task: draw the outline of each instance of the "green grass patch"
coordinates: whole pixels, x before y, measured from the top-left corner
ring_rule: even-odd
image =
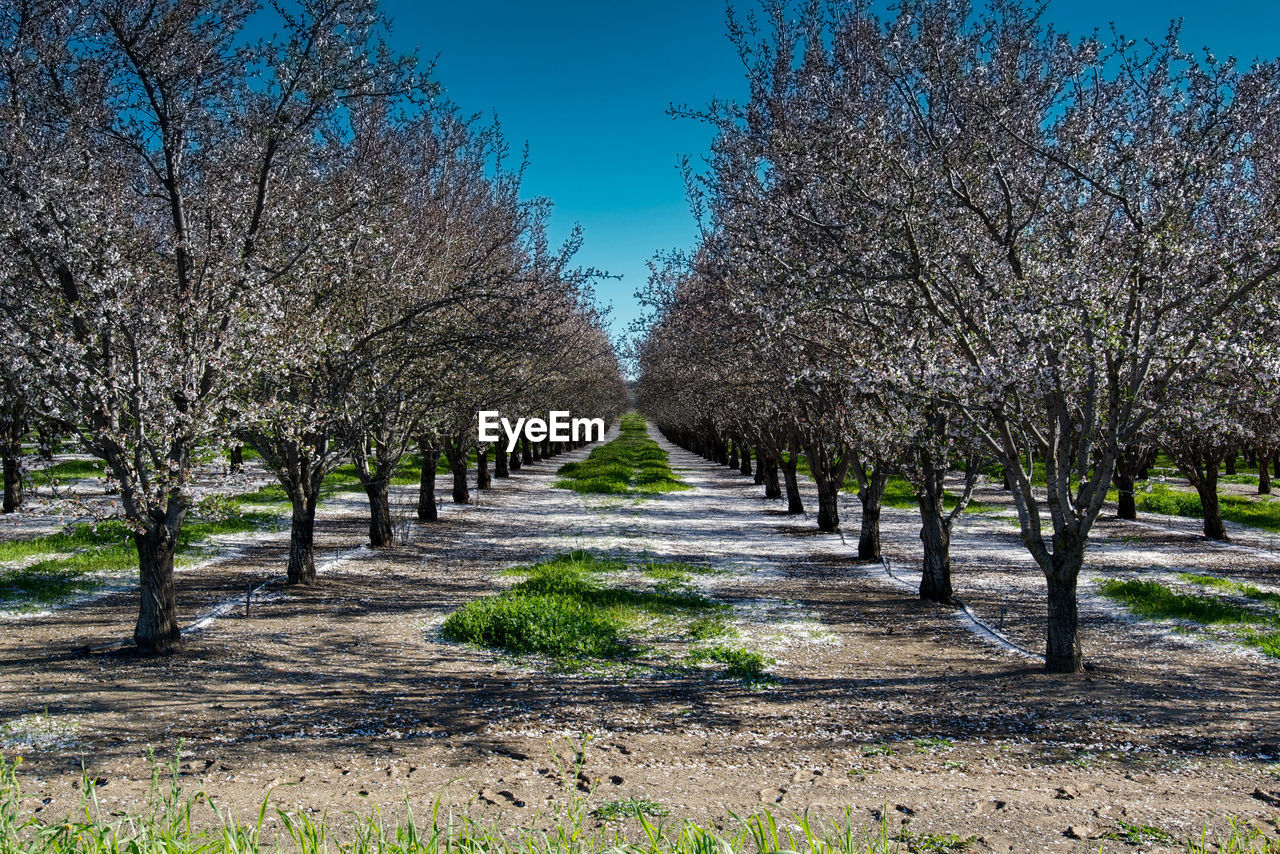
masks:
[[[628,651],[621,637],[623,623],[617,616],[601,612],[573,595],[520,593],[487,597],[469,603],[446,620],[441,632],[447,639],[501,650],[514,654],[539,654],[561,659],[604,658],[620,657]]]
[[[690,623],[688,629],[688,635],[691,640],[698,641],[703,641],[735,636],[739,633],[725,617],[717,614],[697,618]]]
[[[897,475],[891,475],[886,483],[882,499],[882,506],[897,509],[913,510],[918,509],[919,505],[914,486],[904,477]],[[977,514],[991,513],[1002,509],[997,505],[971,500],[966,508],[966,513]],[[842,490],[849,494],[856,494],[859,489],[855,474],[850,473],[847,478]],[[958,505],[959,496],[947,491],[944,495],[944,508],[949,511]],[[797,472],[812,477],[805,455],[799,455],[797,461]]]
[[[1280,658],[1280,632],[1276,631],[1269,632],[1261,631],[1251,628],[1244,628],[1237,631],[1236,637],[1244,646],[1255,649],[1272,658]]]
[[[918,737],[913,739],[913,744],[918,751],[927,752],[950,749],[953,745],[952,739],[944,737],[930,737]]]
[[[705,662],[712,662],[725,665],[722,672],[726,676],[750,682],[764,681],[767,669],[775,663],[773,659],[759,652],[722,645],[694,649],[688,658],[692,664],[701,664]]]
[[[50,485],[56,481],[60,483],[68,480],[90,478],[102,478],[106,476],[105,463],[100,460],[88,460],[77,459],[61,461],[40,469],[29,471],[28,478],[33,485],[42,486]]]
[[[918,509],[919,505],[914,486],[903,477],[895,475],[890,477],[886,485],[882,501],[883,506],[899,509]],[[1001,509],[995,505],[973,500],[966,506],[965,513],[980,514],[992,512]],[[959,496],[947,491],[944,495],[944,508],[949,511],[955,508],[959,502]],[[852,481],[846,485],[845,490],[855,494],[858,488],[856,481]]]
[[[1175,842],[1175,837],[1168,832],[1156,826],[1131,823],[1121,820],[1118,822],[1119,830],[1106,833],[1102,837],[1121,841],[1134,846],[1149,842],[1169,844]]]
[[[586,459],[561,466],[557,471],[559,478],[553,486],[585,494],[630,495],[653,494],[683,490],[691,488],[676,477],[670,467],[667,453],[647,435],[645,419],[636,413],[628,413],[622,417],[619,437],[593,450]]]
[[[632,658],[636,653],[635,645],[626,638],[627,631],[653,618],[676,618],[691,623],[697,616],[727,608],[691,591],[661,586],[648,591],[602,584],[601,576],[625,569],[625,562],[576,551],[524,568],[505,571],[509,574],[526,575],[525,579],[502,593],[474,600],[450,615],[441,628],[444,638],[519,655],[535,654],[550,657],[565,666],[579,666],[591,660]]]
[[[1143,617],[1158,619],[1180,619],[1207,625],[1245,623],[1255,620],[1260,616],[1254,611],[1214,596],[1179,593],[1156,581],[1105,579],[1098,582],[1099,590],[1104,596],[1125,605],[1134,613]]]
[[[289,497],[283,486],[278,483],[272,483],[252,491],[232,496],[229,500],[238,506],[269,506],[277,508],[286,508],[290,506]],[[321,502],[335,494],[357,492],[363,488],[353,464],[345,464],[337,468],[326,476],[321,486],[320,497]],[[421,481],[421,459],[416,455],[408,455],[389,481],[393,485],[415,485]]]
[[[1265,603],[1280,609],[1280,594],[1272,592],[1263,591],[1255,586],[1216,576],[1188,573],[1180,573],[1179,578],[1189,583],[1222,590],[1240,595],[1251,600]]]
[[[1275,607],[1280,597],[1228,579],[1212,576],[1182,573],[1180,579],[1199,586],[1227,591],[1264,604],[1264,610],[1254,609],[1213,595],[1180,593],[1156,581],[1106,579],[1099,582],[1100,592],[1106,597],[1122,603],[1139,616],[1158,619],[1179,619],[1205,626],[1224,626],[1228,630],[1214,635],[1220,639],[1232,641],[1257,650],[1270,657],[1280,658],[1280,611]]]
[[[1264,496],[1255,498],[1239,495],[1219,495],[1219,503],[1223,520],[1280,533],[1280,501]],[[1172,489],[1163,483],[1155,483],[1146,490],[1136,492],[1135,503],[1138,510],[1153,513],[1190,518],[1203,518],[1203,506],[1197,493]]]
[[[690,563],[684,561],[676,560],[662,562],[652,560],[640,565],[641,573],[651,579],[681,582],[690,581],[694,576],[719,574],[720,571],[709,566]]]

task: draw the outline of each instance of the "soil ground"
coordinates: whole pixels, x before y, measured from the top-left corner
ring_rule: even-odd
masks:
[[[331,815],[396,810],[407,801],[424,815],[434,799],[475,816],[524,825],[590,787],[590,804],[641,797],[719,827],[754,809],[850,816],[859,824],[975,837],[974,850],[1130,850],[1107,835],[1146,825],[1181,839],[1222,831],[1231,815],[1276,837],[1280,787],[1274,764],[1280,757],[1280,661],[1128,617],[1092,591],[1097,577],[1210,571],[1273,586],[1280,566],[1267,538],[1236,530],[1236,545],[1218,546],[1194,537],[1194,520],[1100,523],[1081,587],[1082,641],[1092,671],[1069,677],[1045,675],[1035,661],[984,640],[952,608],[921,603],[879,566],[854,562],[854,543],[817,533],[811,517],[788,516],[749,479],[673,447],[656,435],[691,490],[637,499],[592,497],[552,488],[555,467],[586,455],[585,449],[522,469],[464,507],[445,505],[440,523],[408,526],[407,544],[376,552],[363,548],[362,495],[344,494],[324,507],[318,527],[320,584],[307,590],[269,586],[252,602],[188,635],[182,654],[158,660],[74,650],[128,636],[137,607],[133,595],[118,593],[4,624],[0,645],[0,721],[11,725],[46,713],[46,737],[22,750],[25,805],[56,818],[79,805],[82,770],[98,780],[98,799],[109,811],[137,806],[150,778],[149,750],[166,761],[179,746],[182,780],[248,819],[270,787],[275,805]],[[746,641],[775,658],[775,684],[762,687],[696,673],[564,674],[441,640],[437,628],[449,611],[512,582],[500,569],[576,549],[708,563],[726,571],[697,579],[707,594],[733,605]],[[1029,650],[1043,647],[1042,583],[1004,510],[964,519],[952,545],[956,588],[978,614]],[[177,591],[187,618],[234,599],[283,568],[287,533],[256,539],[230,558],[180,572]],[[909,583],[921,553],[915,512],[884,510],[884,545],[895,574]],[[856,531],[857,499],[845,498],[846,529]],[[990,485],[977,498],[999,506],[1006,499]],[[581,746],[583,779],[572,777],[573,752]],[[1149,835],[1144,851],[1163,847]]]

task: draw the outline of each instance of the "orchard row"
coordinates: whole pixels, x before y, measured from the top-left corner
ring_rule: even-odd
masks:
[[[173,560],[183,522],[193,503],[192,470],[199,456],[244,444],[258,451],[293,506],[288,581],[308,585],[315,580],[312,538],[321,483],[337,465],[351,462],[369,500],[371,545],[393,542],[387,485],[408,453],[419,451],[432,478],[440,453],[465,472],[481,408],[528,414],[564,409],[609,423],[626,404],[618,361],[591,296],[591,272],[573,266],[579,235],[556,247],[547,238],[548,201],[520,197],[524,163],[510,152],[499,130],[449,103],[415,57],[397,55],[387,44],[387,23],[372,0],[314,0],[278,8],[273,37],[256,42],[247,31],[258,4],[242,0],[203,3],[35,0],[6,5],[0,15],[0,375],[4,386],[3,439],[6,469],[17,469],[22,439],[33,425],[47,424],[105,462],[139,551],[141,598],[134,639],[143,651],[167,651],[179,641]]]
[[[653,315],[639,352],[639,404],[671,438],[727,463],[731,448],[751,447],[775,480],[779,464],[791,484],[801,454],[819,487],[818,527],[837,529],[837,492],[852,479],[862,506],[860,556],[878,558],[880,501],[891,473],[906,477],[918,497],[924,546],[922,598],[950,599],[950,538],[983,469],[1003,479],[1017,510],[1022,540],[1046,578],[1048,670],[1072,672],[1081,668],[1076,587],[1091,532],[1114,482],[1123,514],[1132,515],[1134,480],[1162,448],[1201,495],[1208,537],[1225,538],[1216,492],[1220,463],[1245,448],[1265,470],[1280,445],[1280,65],[1249,67],[1180,48],[1177,29],[1151,39],[1069,38],[1018,4],[996,3],[978,11],[958,0],[905,0],[888,19],[877,19],[868,3],[812,4],[796,15],[788,4],[768,2],[762,18],[733,20],[731,32],[747,72],[747,101],[718,101],[696,114],[717,133],[707,171],[690,179],[696,209],[704,214],[704,237],[696,252],[658,268],[649,295]]]

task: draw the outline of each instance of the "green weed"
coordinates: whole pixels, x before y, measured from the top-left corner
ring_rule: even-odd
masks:
[[[1102,834],[1104,838],[1119,840],[1135,846],[1148,842],[1172,843],[1176,840],[1173,835],[1158,827],[1127,822],[1120,819],[1118,831],[1112,831]]]
[[[939,750],[950,749],[953,745],[953,740],[945,737],[938,737],[929,736],[913,738],[912,742],[918,752],[929,752]]]
[[[722,673],[726,676],[750,682],[760,682],[766,678],[766,669],[776,663],[773,659],[758,652],[721,645],[695,649],[690,653],[689,661],[694,664],[701,664],[705,662],[713,662],[726,665]]]
[[[670,814],[670,809],[659,803],[646,798],[638,798],[631,797],[626,799],[605,801],[594,808],[591,813],[593,817],[608,822],[630,817],[663,817]]]
[[[976,835],[962,836],[953,833],[937,834],[928,834],[916,833],[904,827],[900,832],[899,840],[906,845],[908,851],[914,854],[940,854],[944,852],[958,852],[967,850],[977,839]]]

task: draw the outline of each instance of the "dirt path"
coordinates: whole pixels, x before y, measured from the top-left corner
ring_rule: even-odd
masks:
[[[852,545],[814,532],[812,520],[785,515],[747,479],[673,447],[658,437],[691,490],[640,499],[588,497],[550,488],[555,468],[586,450],[526,468],[464,508],[447,505],[441,523],[411,528],[409,544],[380,552],[359,551],[327,568],[314,590],[273,590],[251,609],[215,621],[177,657],[147,661],[119,655],[69,656],[73,647],[127,634],[134,605],[129,596],[109,596],[53,615],[5,625],[0,647],[0,721],[49,733],[49,746],[24,749],[28,803],[59,816],[75,804],[81,764],[105,782],[98,795],[110,810],[135,802],[146,784],[148,747],[165,757],[183,740],[182,767],[188,782],[247,814],[272,784],[276,803],[338,814],[411,801],[421,811],[442,791],[446,803],[522,823],[568,796],[555,760],[586,734],[584,772],[595,786],[592,802],[644,797],[707,822],[759,808],[840,813],[918,832],[972,834],[992,850],[1125,848],[1107,839],[1078,840],[1134,824],[1185,835],[1230,813],[1261,821],[1278,813],[1253,794],[1280,789],[1264,758],[1280,753],[1280,707],[1273,664],[1127,621],[1086,593],[1085,650],[1098,669],[1074,678],[1049,677],[971,633],[950,609],[923,605],[871,569],[851,564]],[[761,689],[694,675],[593,676],[542,672],[490,653],[441,642],[435,629],[448,612],[511,581],[496,570],[574,548],[711,563],[728,572],[700,579],[711,595],[733,604],[752,643],[776,657],[777,686]],[[1039,577],[1019,555],[1009,523],[993,515],[966,521],[955,542],[957,586],[989,617],[1006,608],[1006,629],[1033,648],[1041,645],[1035,594]],[[285,543],[283,535],[232,560],[180,576],[180,601],[192,615],[280,571]],[[1103,545],[1089,556],[1096,574],[1115,564],[1229,560],[1259,566],[1259,555],[1232,551],[1230,558],[1171,535],[1149,547]],[[349,553],[364,537],[359,495],[328,504],[318,527],[322,558]],[[911,512],[885,510],[886,548],[908,570],[919,547]]]

